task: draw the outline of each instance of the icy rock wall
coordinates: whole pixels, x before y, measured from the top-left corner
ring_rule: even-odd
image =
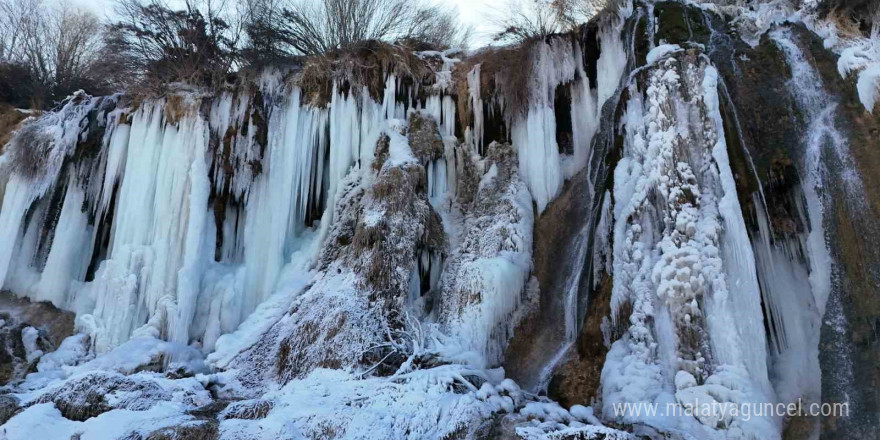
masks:
[[[418,56],[440,64],[428,85],[388,74],[378,101],[367,88],[352,91],[349,84],[332,82],[326,107],[305,106],[303,92],[276,72],[265,72],[255,83],[215,95],[186,91],[133,105],[127,97],[94,98],[83,95],[69,101],[61,111],[25,124],[8,148],[2,215],[4,251],[0,253],[1,285],[19,294],[77,312],[79,329],[91,334],[93,347],[101,353],[137,335],[149,335],[184,343],[198,342],[206,353],[213,350],[219,337],[233,331],[290,278],[292,256],[300,251],[314,262],[332,227],[340,185],[355,163],[365,174],[383,134],[393,136],[411,112],[419,111],[434,122],[442,149],[424,160],[429,202],[450,213],[462,179],[456,175],[468,155],[456,147],[463,129],[465,146],[476,152],[486,148],[482,134],[485,113],[495,111],[483,102],[501,103],[505,99],[480,90],[481,74],[478,63],[467,76],[465,91],[473,111],[463,128],[457,118],[452,71],[457,61],[437,52]],[[605,96],[598,85],[618,82],[626,56],[617,34],[623,18],[604,24],[596,41],[583,43],[567,36],[536,44],[529,54],[528,104],[523,113],[505,112],[521,175],[540,211],[559,191],[563,180],[585,167]],[[443,254],[421,250],[414,285],[428,278],[438,283]],[[584,64],[586,45],[601,50],[600,67],[592,80]],[[558,145],[555,126],[559,116],[569,128],[570,148]],[[45,163],[27,163],[30,141],[45,149]],[[555,112],[557,89],[566,89],[568,112]],[[527,279],[528,264],[519,262],[517,278]],[[522,290],[522,284],[506,288],[507,296]],[[516,300],[495,321],[516,309]],[[523,212],[532,210],[519,200]],[[521,253],[531,245],[522,242]]]
[[[79,329],[92,335],[92,346],[100,353],[124,342],[133,335],[150,335],[184,343],[197,342],[210,352],[219,336],[232,331],[275,291],[294,252],[317,255],[316,243],[325,237],[333,218],[332,199],[353,163],[370,163],[379,134],[399,117],[406,118],[404,103],[397,103],[396,78],[389,76],[387,102],[374,102],[367,93],[334,91],[326,109],[302,105],[299,88],[283,85],[280,76],[266,73],[259,84],[215,97],[185,92],[134,106],[121,97],[95,98],[77,94],[60,111],[26,123],[7,148],[3,223],[2,286],[19,294],[77,312]],[[447,100],[445,106],[431,103],[433,112],[441,122],[444,109],[455,112]],[[446,188],[443,151],[434,163]],[[313,223],[322,229],[311,233]]]
[[[620,340],[613,342],[602,372],[603,405],[606,414],[613,414],[612,405],[621,402],[665,402],[671,399],[680,403],[762,401],[773,398],[767,370],[760,296],[752,251],[737,197],[720,115],[717,72],[697,51],[677,52],[656,48],[665,52],[658,60],[629,85],[629,98],[623,120],[626,131],[622,155],[614,172],[613,260],[612,321],[629,320],[628,329]],[[779,434],[771,418],[754,418],[748,421],[699,419],[705,428],[689,426],[667,427],[695,432],[701,429],[714,430],[718,424],[735,427],[758,439]],[[688,424],[696,420],[681,420],[672,423]],[[618,312],[631,309],[629,317]]]
[[[534,220],[529,194],[517,170],[515,153],[509,145],[494,143],[488,146],[486,158],[472,165],[482,171],[472,199],[461,208],[465,216],[458,245],[444,263],[445,267],[441,280],[440,315],[445,331],[458,345],[455,349],[465,353],[474,353],[476,359],[482,358],[484,363],[481,367],[496,365],[503,359],[503,351],[519,319],[514,315],[520,307],[532,267],[532,232]],[[474,160],[472,155],[463,160]]]

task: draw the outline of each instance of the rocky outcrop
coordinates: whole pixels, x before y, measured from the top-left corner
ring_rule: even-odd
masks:
[[[25,299],[18,298],[4,291],[0,295],[0,385],[21,380],[29,372],[33,371],[42,355],[52,352],[60,345],[62,340],[74,332],[74,314],[62,311],[47,303],[33,303]]]

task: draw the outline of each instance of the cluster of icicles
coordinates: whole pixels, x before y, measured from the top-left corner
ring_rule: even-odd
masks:
[[[380,103],[371,98],[366,89],[356,94],[334,86],[330,101],[324,109],[305,104],[300,88],[286,84],[278,72],[265,73],[251,88],[212,97],[184,94],[127,108],[119,96],[97,98],[78,93],[58,111],[28,122],[6,150],[21,142],[47,156],[37,173],[23,173],[10,153],[4,156],[0,242],[0,283],[3,289],[77,313],[77,329],[91,334],[94,350],[102,353],[137,335],[150,335],[181,343],[198,343],[206,353],[212,351],[219,336],[233,331],[257,306],[284,285],[285,268],[294,252],[317,254],[333,216],[334,198],[340,181],[359,164],[371,163],[378,137],[415,111],[434,118],[447,145],[463,142],[477,151],[483,150],[483,104],[479,88],[479,64],[470,73],[470,107],[476,115],[459,140],[455,138],[456,101],[443,83],[456,61],[443,55],[445,72],[438,72],[438,82],[424,98],[416,99],[412,90],[397,91],[403,82],[390,74]],[[625,55],[616,29],[610,25],[601,38],[603,54],[598,84],[591,84],[584,71],[580,47],[562,39],[542,44],[536,52],[530,107],[522,116],[507,119],[513,144],[519,151],[522,172],[540,210],[560,191],[563,180],[584,167],[604,95],[619,80]],[[552,91],[561,84],[573,90],[574,154],[558,153]],[[455,191],[455,149],[447,148],[445,157],[426,165],[432,203]],[[97,137],[97,152],[83,160],[79,151],[87,138]]]

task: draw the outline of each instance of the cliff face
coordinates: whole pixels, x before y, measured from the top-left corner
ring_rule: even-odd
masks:
[[[756,3],[751,7],[637,1],[600,15],[576,32],[478,52],[411,52],[393,45],[313,59],[285,72],[270,70],[225,91],[180,90],[162,98],[74,96],[59,110],[23,122],[4,148],[0,218],[0,285],[39,310],[67,310],[59,320],[16,311],[2,324],[8,355],[0,403],[3,438],[520,438],[868,438],[877,428],[878,384],[876,287],[880,285],[878,147],[880,120],[864,97],[873,64],[870,39],[840,40],[826,21],[782,2]],[[844,415],[740,414],[749,404],[846,403]],[[727,409],[703,414],[680,412],[707,405]],[[657,415],[634,411],[645,404],[659,406]]]

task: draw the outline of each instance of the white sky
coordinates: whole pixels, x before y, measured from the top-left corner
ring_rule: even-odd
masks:
[[[506,1],[502,0],[444,0],[457,8],[462,22],[473,26],[475,30],[471,43],[472,47],[480,47],[486,45],[491,39],[492,26],[491,22],[494,16],[498,15],[500,10],[506,5]]]
[[[486,45],[491,39],[492,26],[491,21],[493,16],[498,14],[499,10],[507,4],[506,0],[433,0],[439,3],[444,3],[456,7],[463,22],[473,26],[475,31],[471,41],[471,46],[475,48]],[[103,18],[112,14],[113,0],[69,0],[74,4],[94,11],[99,17]]]

